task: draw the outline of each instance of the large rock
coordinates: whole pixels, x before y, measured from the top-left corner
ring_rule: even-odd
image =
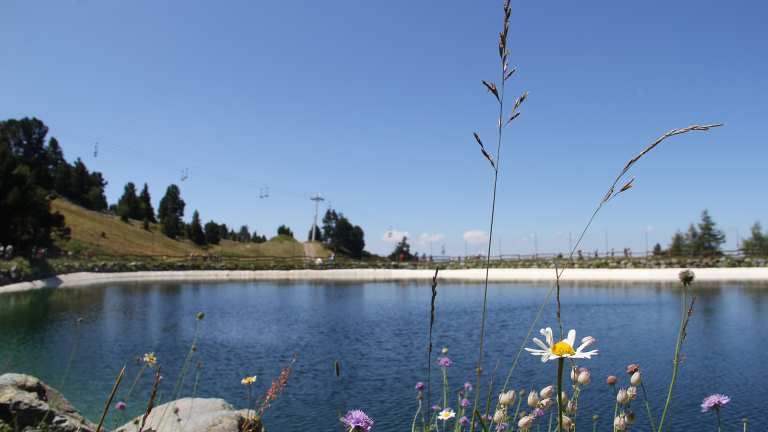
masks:
[[[154,408],[147,420],[144,429],[150,428],[159,432],[167,432],[178,431],[181,425],[185,432],[240,432],[245,424],[245,410],[236,411],[231,404],[222,399],[211,398],[207,399],[199,398],[184,398],[176,401],[164,404]],[[140,426],[143,416],[140,416],[118,428],[118,432],[133,432],[137,430],[136,420]],[[258,422],[250,425],[247,430],[255,432],[267,432],[262,424]],[[174,412],[174,408],[178,408],[178,413]]]
[[[44,419],[50,432],[76,432],[80,426],[80,432],[92,432],[96,430],[96,426],[81,416],[79,411],[72,406],[60,393],[44,384],[34,377],[22,374],[9,373],[0,375],[0,430],[5,426],[11,430],[26,431],[33,431]]]

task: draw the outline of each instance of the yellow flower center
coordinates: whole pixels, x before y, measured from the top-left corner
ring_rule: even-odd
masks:
[[[552,353],[558,356],[562,356],[566,354],[573,355],[575,352],[571,346],[566,342],[559,342],[550,349]]]

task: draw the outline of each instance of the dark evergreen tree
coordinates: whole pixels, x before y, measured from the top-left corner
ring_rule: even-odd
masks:
[[[229,235],[229,239],[233,241],[238,241],[238,237],[234,230],[235,229],[231,229]]]
[[[204,228],[205,234],[205,241],[209,244],[216,245],[220,244],[221,236],[221,227],[212,220],[210,222],[206,223]]]
[[[196,209],[193,214],[192,220],[188,226],[186,230],[188,238],[195,243],[202,246],[206,244],[206,237],[201,224],[199,213]]]
[[[154,209],[151,203],[151,197],[149,192],[147,183],[145,183],[144,187],[138,198],[140,210],[141,218],[146,218],[150,222],[157,223]]]
[[[740,249],[743,250],[758,254],[764,254],[768,249],[768,231],[764,235],[762,232],[762,225],[758,220],[751,228],[751,236],[746,239],[742,239],[742,244]]]
[[[335,210],[328,209],[322,220],[322,228],[323,238],[325,242],[330,242],[333,230],[336,224],[339,219],[339,214],[336,213]]]
[[[668,247],[669,252],[674,255],[678,255],[682,252],[687,249],[686,236],[678,229],[676,233],[674,234]]]
[[[319,242],[323,242],[323,237],[322,232],[319,226],[314,226],[315,232],[315,236],[314,240]],[[308,241],[312,241],[312,229],[311,227],[308,233]]]
[[[334,252],[343,254],[352,258],[361,258],[364,246],[364,234],[362,229],[358,226],[354,226],[340,213],[336,222],[331,232],[330,239],[328,239],[328,248]]]
[[[52,190],[55,170],[64,161],[63,153],[56,140],[52,137],[46,146],[45,139],[49,128],[36,118],[24,118],[20,120],[12,119],[0,122],[0,142],[7,144],[13,153],[19,157],[21,162],[28,166],[36,184],[48,191]]]
[[[726,237],[723,231],[716,228],[716,224],[708,213],[706,209],[702,212],[701,221],[698,225],[699,229],[698,240],[698,249],[709,252],[714,252],[719,250],[721,244],[725,242]]]
[[[121,218],[127,221],[127,218],[139,220],[144,218],[141,209],[139,199],[136,194],[136,187],[131,181],[124,186],[124,193],[117,203],[117,211]]]
[[[180,195],[180,189],[173,184],[168,187],[165,195],[160,202],[158,210],[158,219],[161,225],[161,232],[170,238],[174,238],[183,234],[184,224],[182,220],[185,204]]]
[[[57,212],[51,213],[50,202],[54,197],[37,183],[31,169],[13,152],[7,143],[0,142],[0,190],[0,244],[17,246],[23,249],[33,246],[51,246],[53,234],[62,239],[69,239],[70,229],[65,226],[64,216]]]
[[[228,228],[226,224],[222,224],[220,225],[219,226],[220,234],[220,238],[223,239],[228,239],[230,238],[229,234],[230,235]]]
[[[410,251],[410,246],[407,242],[407,238],[403,237],[402,241],[397,244],[395,250],[387,257],[393,261],[399,261],[401,255],[403,256],[402,261],[409,261],[414,258]]]
[[[686,251],[691,251],[691,253],[696,253],[694,252],[700,249],[699,240],[699,234],[694,224],[691,223],[688,230],[685,235],[685,247]]]
[[[247,225],[243,225],[240,229],[238,235],[238,241],[243,242],[250,242],[251,238],[249,230]]]
[[[285,225],[280,225],[282,226],[278,227],[277,232],[278,236],[280,235],[284,235],[293,238],[293,232]]]

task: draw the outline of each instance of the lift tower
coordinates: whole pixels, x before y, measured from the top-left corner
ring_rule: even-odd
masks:
[[[312,228],[311,241],[315,241],[315,236],[317,216],[318,207],[319,201],[324,201],[324,200],[319,193],[314,196],[314,197],[309,199],[316,201],[313,225]]]

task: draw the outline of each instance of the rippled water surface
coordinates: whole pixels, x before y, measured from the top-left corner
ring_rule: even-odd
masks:
[[[139,368],[132,360],[152,350],[163,367],[165,400],[175,382],[195,334],[197,311],[204,311],[194,359],[202,361],[197,397],[221,397],[241,409],[248,404],[248,389],[239,382],[248,375],[258,375],[253,396],[266,393],[271,381],[295,355],[297,359],[284,394],[265,412],[264,421],[270,432],[307,430],[340,431],[337,418],[339,396],[333,363],[341,362],[341,410],[362,409],[375,420],[375,431],[409,430],[418,406],[414,384],[427,380],[430,286],[425,283],[326,283],[321,284],[235,283],[127,283],[0,295],[0,365],[10,358],[8,371],[33,375],[58,388],[72,349],[79,316],[84,318],[74,359],[62,392],[90,421],[97,421],[120,369],[127,364],[127,373],[115,400],[123,400]],[[591,430],[591,416],[600,415],[598,430],[610,430],[615,398],[605,379],[610,373],[619,376],[619,386],[629,386],[626,365],[639,362],[657,426],[672,373],[674,350],[683,308],[681,288],[673,284],[581,284],[561,287],[563,329],[577,328],[577,338],[593,335],[599,355],[581,363],[592,373],[592,383],[583,390],[576,422]],[[768,332],[768,289],[765,284],[695,284],[687,299],[698,296],[683,348],[685,358],[680,367],[673,417],[673,430],[694,424],[715,431],[716,414],[701,413],[700,402],[711,393],[724,393],[733,399],[722,411],[724,430],[741,429],[741,418],[757,419],[763,410],[765,337]],[[465,381],[475,382],[484,286],[471,283],[443,283],[438,286],[433,334],[432,405],[437,401],[442,376],[435,363],[436,353],[447,346],[453,365],[447,370],[454,410],[456,394]],[[489,286],[480,399],[487,399],[488,383],[496,367],[495,387],[504,384],[528,330],[549,292],[550,286],[530,284],[494,284]],[[556,382],[557,362],[544,363],[523,351],[509,384],[512,389],[538,390]],[[531,337],[546,325],[557,329],[555,296],[551,296]],[[154,373],[146,370],[141,386],[142,405],[146,406]],[[641,429],[650,429],[645,407],[640,398],[634,403]],[[196,372],[193,366],[186,379],[182,396],[191,396]],[[139,414],[138,393],[134,391],[125,420]],[[542,428],[547,430],[548,412]]]

